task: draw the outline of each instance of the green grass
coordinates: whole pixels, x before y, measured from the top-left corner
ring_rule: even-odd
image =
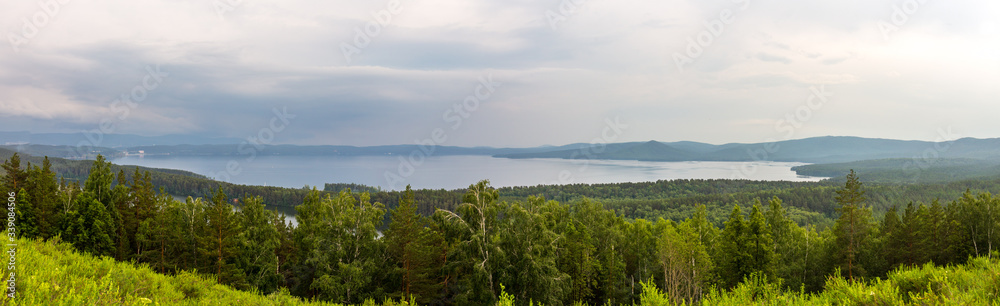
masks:
[[[1000,305],[1000,261],[983,258],[971,259],[967,265],[940,267],[929,264],[919,267],[900,269],[890,273],[887,278],[864,282],[850,282],[841,277],[830,277],[827,281],[825,289],[818,294],[805,294],[798,292],[782,292],[773,284],[756,280],[745,281],[732,291],[716,292],[711,293],[702,301],[702,305]]]
[[[189,272],[172,275],[157,274],[146,266],[114,261],[110,258],[98,258],[75,251],[71,245],[52,240],[46,242],[34,240],[18,239],[17,244],[17,299],[0,298],[0,304],[6,305],[333,305],[337,304],[304,301],[282,290],[265,296],[254,292],[240,291],[217,283],[208,277]],[[699,302],[704,305],[1000,305],[1000,259],[974,258],[964,265],[940,267],[931,264],[896,270],[886,278],[863,282],[850,282],[839,276],[829,277],[824,291],[814,294],[784,291],[778,285],[759,278],[750,278],[732,290],[716,290],[709,293]],[[643,305],[668,305],[669,297],[646,285]],[[502,296],[500,304],[509,305],[516,304],[510,296]],[[407,305],[389,300],[381,305]],[[363,305],[377,305],[372,300]]]
[[[5,305],[338,305],[329,303],[307,302],[290,295],[284,290],[264,296],[254,292],[241,291],[216,283],[213,279],[193,273],[185,272],[171,276],[156,273],[146,266],[116,261],[110,258],[98,258],[75,251],[71,245],[52,240],[47,242],[18,239],[17,260],[15,272],[17,276],[16,299],[0,298],[0,304]],[[383,305],[395,305],[391,300]]]

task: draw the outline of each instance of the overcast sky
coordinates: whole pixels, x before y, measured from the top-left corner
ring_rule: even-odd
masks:
[[[73,132],[99,129],[103,120],[106,132],[143,135],[192,134],[241,138],[273,135],[272,143],[369,145],[414,143],[441,129],[442,145],[528,146],[588,142],[603,135],[610,141],[688,140],[712,143],[753,142],[832,135],[931,140],[958,137],[1000,138],[1000,32],[997,28],[998,1],[749,0],[745,1],[517,0],[287,1],[244,0],[140,1],[4,1],[0,10],[0,29],[4,37],[0,58],[0,131]],[[604,131],[615,120],[621,133]]]

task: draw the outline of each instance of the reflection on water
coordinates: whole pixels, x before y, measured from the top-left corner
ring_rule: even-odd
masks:
[[[296,218],[297,212],[294,207],[280,206],[266,206],[267,209],[270,209],[278,213],[285,213],[285,222],[291,224],[291,226],[296,227],[298,223]]]
[[[295,227],[299,224],[298,223],[296,218],[297,212],[294,207],[268,205],[267,206],[265,202],[265,208],[276,212],[280,214],[283,213],[285,214],[285,221],[292,226]],[[186,197],[171,196],[174,200],[182,202],[186,201]],[[234,208],[238,211],[239,207]]]

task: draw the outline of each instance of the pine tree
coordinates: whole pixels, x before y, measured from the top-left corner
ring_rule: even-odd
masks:
[[[66,214],[61,223],[62,240],[70,243],[79,250],[97,256],[112,256],[114,251],[114,238],[115,233],[113,221],[104,204],[97,200],[91,192],[84,192],[74,200],[76,209]]]
[[[951,204],[944,207],[944,218],[940,232],[943,238],[941,242],[943,245],[938,247],[941,251],[941,256],[939,260],[943,263],[964,263],[964,259],[968,257],[964,243],[963,232],[961,228],[961,223],[958,205],[953,202]]]
[[[4,164],[0,165],[6,174],[3,178],[2,185],[4,194],[11,192],[16,192],[25,186],[28,176],[27,170],[21,168],[21,161],[18,153],[14,153]]]
[[[748,229],[740,208],[735,204],[733,210],[727,220],[720,236],[721,244],[717,257],[714,261],[717,263],[717,270],[716,274],[723,288],[733,288],[747,276],[751,273],[750,268],[752,259],[748,249],[747,234]]]
[[[274,212],[266,209],[260,196],[243,197],[240,215],[241,226],[243,230],[238,238],[240,249],[240,257],[238,257],[239,268],[244,271],[249,285],[258,289],[261,293],[268,294],[276,290],[280,284],[282,278],[278,272],[278,260],[276,251],[280,245],[280,238],[278,230],[272,222]]]
[[[868,251],[873,233],[873,221],[871,217],[871,210],[865,207],[864,203],[866,199],[862,184],[853,169],[847,176],[844,188],[836,191],[838,195],[835,199],[840,206],[840,216],[835,224],[834,233],[836,237],[838,249],[835,255],[835,263],[847,271],[849,279],[854,280],[855,275],[862,277],[866,275],[864,262],[872,260],[862,252]]]
[[[135,220],[131,218],[131,212],[134,199],[127,186],[127,179],[123,171],[120,170],[117,176],[117,182],[111,190],[112,198],[111,203],[106,207],[114,222],[115,236],[114,235],[116,249],[113,256],[118,260],[127,260],[138,254],[133,246],[135,242],[135,235],[138,231],[138,225]]]
[[[443,237],[437,232],[428,227],[423,217],[416,212],[417,207],[412,189],[408,185],[403,196],[399,201],[399,205],[391,212],[391,221],[384,237],[387,244],[387,250],[393,260],[400,264],[395,269],[401,280],[401,299],[408,300],[413,297],[418,303],[425,304],[430,302],[437,294],[440,288],[436,273],[442,264],[439,255],[443,246]]]
[[[942,266],[950,263],[944,260],[949,247],[948,241],[949,231],[948,227],[949,223],[947,219],[946,213],[937,199],[934,199],[928,210],[926,231],[931,235],[926,243],[928,254],[927,260]]]
[[[35,166],[29,171],[27,180],[28,184],[26,195],[30,195],[35,211],[35,216],[37,224],[37,236],[41,238],[46,239],[53,237],[58,231],[57,227],[61,216],[61,212],[58,207],[60,204],[60,196],[58,183],[55,178],[55,174],[51,169],[51,163],[46,156],[42,163],[42,167]]]
[[[17,237],[28,238],[35,238],[39,236],[38,225],[38,219],[39,215],[37,207],[34,204],[30,194],[22,187],[17,193],[14,211],[16,220],[16,229],[15,233]]]
[[[111,171],[109,161],[108,163],[102,155],[97,155],[96,159],[93,163],[88,177],[84,183],[84,191],[89,192],[93,195],[94,199],[108,206],[111,205],[113,199],[112,188],[112,184],[114,180],[114,176]]]
[[[919,257],[919,253],[918,248],[920,248],[922,236],[919,228],[918,207],[911,201],[907,206],[903,213],[900,224],[900,234],[896,237],[901,247],[898,251],[902,256],[900,262],[901,265],[912,266],[922,263]]]
[[[930,214],[930,211],[926,205],[920,204],[917,209],[916,213],[914,217],[912,227],[915,233],[914,236],[916,240],[912,250],[913,252],[914,264],[921,265],[930,261],[933,257],[933,252],[934,236],[937,236],[935,223]]]
[[[8,197],[10,193],[14,193],[16,198],[21,196],[18,193],[21,188],[25,187],[28,176],[27,172],[21,168],[21,162],[18,153],[15,153],[0,166],[6,174],[2,177],[2,181],[0,181],[0,191],[3,191],[4,198]],[[6,231],[7,229],[7,222],[0,222],[0,228]]]
[[[168,195],[161,193],[156,200],[154,217],[145,220],[140,224],[136,238],[138,245],[138,258],[144,262],[149,263],[152,268],[160,273],[173,272],[178,268],[179,252],[185,245],[182,238],[183,232],[180,216],[180,203],[174,200]]]
[[[902,223],[899,217],[897,208],[895,205],[885,212],[879,232],[881,236],[885,238],[882,243],[882,252],[886,265],[887,270],[894,269],[904,262],[904,257],[903,252],[907,251],[905,243],[904,233]]]
[[[748,269],[749,274],[757,273],[769,279],[774,279],[773,265],[774,253],[774,247],[771,232],[761,211],[761,204],[758,199],[757,202],[753,205],[746,231],[747,236],[746,239],[750,262]]]
[[[130,221],[125,226],[128,233],[128,239],[135,242],[135,234],[137,233],[139,225],[154,217],[154,215],[157,210],[157,195],[150,176],[149,172],[140,173],[137,166],[132,176],[132,181],[128,188],[128,192],[130,200],[129,210],[120,211],[124,214],[128,214],[123,218]],[[139,250],[138,243],[132,243],[131,248],[137,254]],[[124,184],[125,180],[119,179],[120,184]]]
[[[63,240],[73,244],[79,250],[98,256],[111,256],[116,255],[116,239],[120,222],[116,222],[114,214],[116,211],[113,204],[114,196],[112,192],[113,175],[110,170],[110,163],[105,161],[103,156],[99,155],[90,170],[90,174],[84,184],[84,190],[80,195],[74,198],[71,190],[67,199],[68,205],[63,206],[63,216],[60,222],[60,230]]]
[[[202,232],[202,252],[208,260],[206,267],[212,271],[219,282],[239,288],[246,288],[247,284],[243,272],[235,265],[235,259],[239,257],[238,237],[241,232],[239,220],[221,187],[219,187],[211,201],[205,209],[205,221]]]

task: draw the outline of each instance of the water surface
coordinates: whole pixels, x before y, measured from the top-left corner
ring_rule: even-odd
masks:
[[[354,183],[379,187],[389,190],[401,190],[408,184],[417,189],[455,189],[464,188],[480,180],[489,179],[494,187],[519,186],[532,186],[541,184],[606,183],[637,182],[678,179],[740,179],[782,181],[817,181],[824,178],[797,175],[791,168],[805,163],[783,162],[650,162],[634,161],[494,158],[489,156],[432,156],[419,161],[395,156],[259,156],[255,158],[216,156],[128,156],[112,160],[117,164],[186,170],[231,183],[299,188],[306,185],[322,187],[324,183]]]

